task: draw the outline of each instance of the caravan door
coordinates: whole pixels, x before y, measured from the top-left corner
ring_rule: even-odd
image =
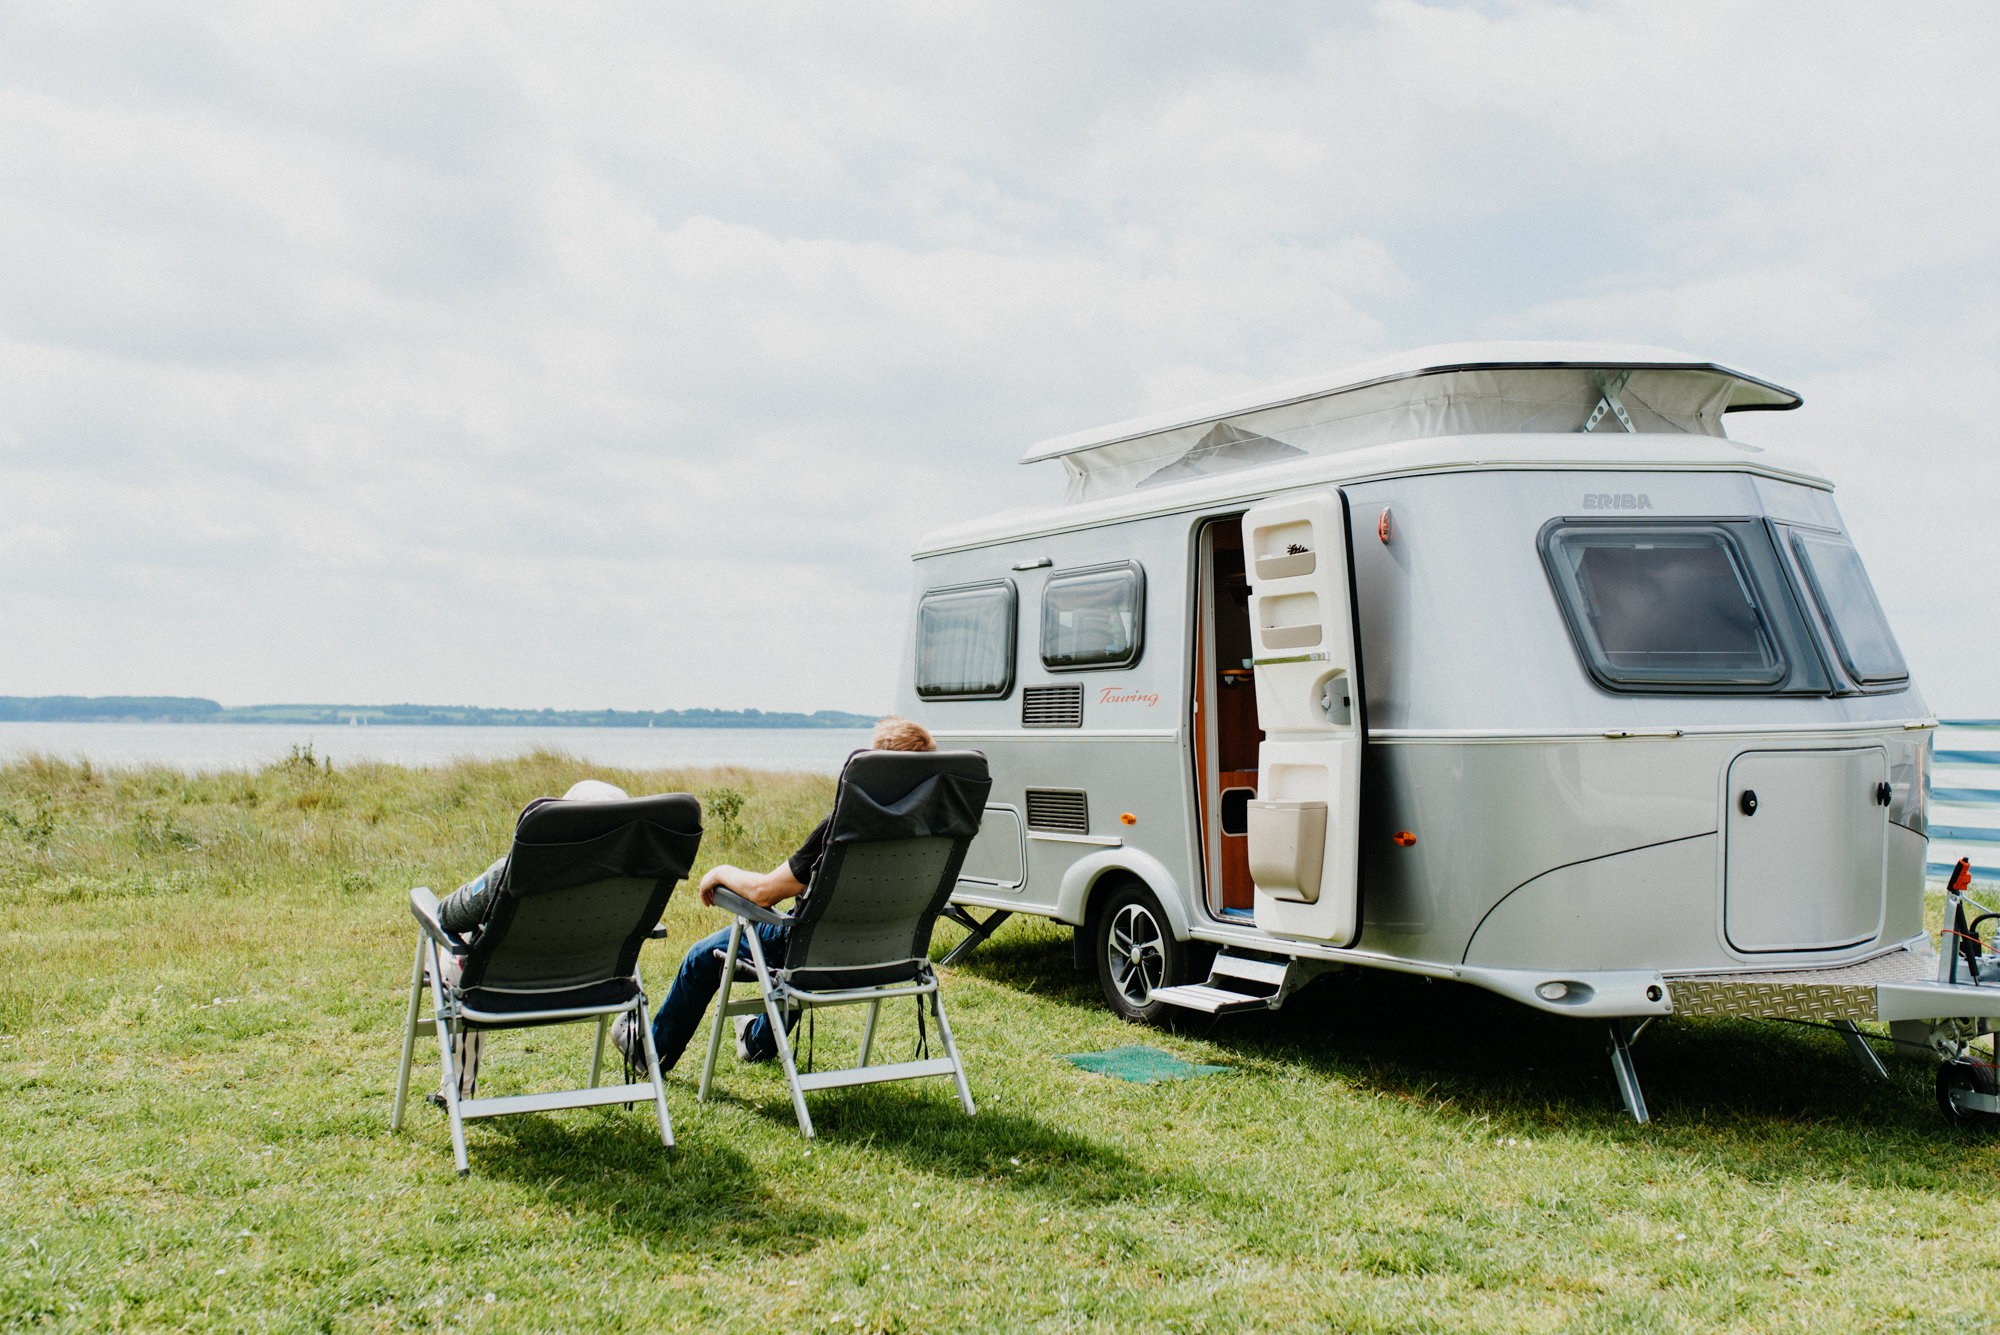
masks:
[[[1337,490],[1266,502],[1241,518],[1251,608],[1257,712],[1266,736],[1260,746],[1257,791],[1248,811],[1248,847],[1257,927],[1274,934],[1350,945],[1359,935],[1358,857],[1359,793],[1362,742],[1345,499]]]

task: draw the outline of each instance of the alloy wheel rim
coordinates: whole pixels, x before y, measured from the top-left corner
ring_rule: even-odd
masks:
[[[1160,928],[1152,914],[1139,904],[1127,904],[1114,917],[1106,947],[1107,957],[1114,984],[1122,997],[1134,1007],[1147,1005],[1151,992],[1163,982],[1165,959]]]

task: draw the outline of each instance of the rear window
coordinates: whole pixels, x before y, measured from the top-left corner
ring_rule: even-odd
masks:
[[[1134,561],[1115,565],[1052,575],[1045,585],[1042,604],[1041,655],[1044,666],[1054,671],[1129,667],[1138,660],[1142,648],[1145,590],[1143,569]]]
[[[1001,699],[1010,694],[1014,675],[1017,594],[1012,580],[927,591],[920,601],[916,639],[916,689],[923,698]]]
[[[1884,616],[1857,552],[1850,544],[1835,538],[1794,532],[1793,545],[1842,662],[1850,676],[1861,684],[1878,684],[1907,680],[1907,667]]]
[[[1543,556],[1573,634],[1595,678],[1613,688],[1662,690],[1772,687],[1784,680],[1787,668],[1733,535],[1715,525],[1557,524],[1544,531]]]

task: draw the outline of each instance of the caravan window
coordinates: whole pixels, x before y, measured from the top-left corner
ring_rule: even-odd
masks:
[[[1017,594],[1011,579],[928,591],[920,601],[916,642],[916,689],[922,698],[1003,699],[1011,692],[1014,674]]]
[[[1881,684],[1906,680],[1908,671],[1856,550],[1846,542],[1833,537],[1795,533],[1792,542],[1845,668],[1856,683]]]
[[[1544,531],[1543,555],[1575,638],[1595,678],[1614,689],[1702,689],[1776,686],[1788,671],[1733,536],[1719,525],[1558,524]]]
[[[1136,561],[1051,575],[1044,589],[1042,609],[1041,655],[1044,666],[1053,671],[1128,667],[1137,662],[1142,649],[1145,591],[1144,571]]]

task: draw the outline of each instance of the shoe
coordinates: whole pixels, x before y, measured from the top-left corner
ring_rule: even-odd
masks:
[[[643,1071],[647,1064],[643,1041],[632,1015],[628,1013],[619,1016],[612,1025],[610,1035],[613,1044],[630,1066]]]
[[[751,1015],[734,1016],[733,1024],[736,1040],[736,1054],[739,1062],[755,1064],[775,1060],[775,1052],[764,1054],[753,1053],[748,1042],[749,1027],[760,1017]]]

